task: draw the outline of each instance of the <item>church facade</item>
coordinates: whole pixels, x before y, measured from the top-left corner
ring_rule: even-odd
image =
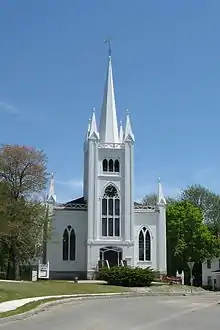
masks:
[[[112,59],[110,53],[108,59],[108,64],[99,129],[97,125],[95,112],[93,111],[92,118],[89,122],[84,143],[84,176],[83,197],[61,204],[57,202],[54,189],[54,178],[51,179],[48,201],[49,213],[52,219],[52,230],[51,237],[47,243],[47,259],[50,263],[50,277],[56,279],[71,279],[75,277],[92,279],[97,271],[100,260],[110,267],[116,265],[128,265],[134,267],[151,267],[162,274],[166,274],[167,265],[166,256],[166,202],[160,181],[158,184],[158,203],[156,207],[144,206],[133,201],[134,181],[134,146],[135,140],[129,113],[126,114],[125,127],[121,122],[118,128],[112,69]]]

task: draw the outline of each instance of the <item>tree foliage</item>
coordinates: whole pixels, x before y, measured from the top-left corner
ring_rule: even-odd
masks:
[[[47,182],[46,162],[47,160],[43,152],[23,146],[15,145],[3,145],[0,150],[0,238],[0,242],[2,267],[6,269],[7,273],[7,277],[15,278],[17,265],[31,260],[42,245],[43,235],[43,229],[47,220],[45,206],[34,199],[34,194],[42,192]]]
[[[35,193],[39,193],[44,189],[47,182],[47,174],[46,167],[47,159],[43,151],[36,150],[33,148],[29,148],[25,146],[15,145],[3,145],[0,151],[0,176],[3,181],[9,186],[12,198],[16,199],[22,196],[31,197]]]
[[[187,189],[183,190],[181,196],[181,200],[186,200],[190,202],[194,205],[198,207],[202,212],[204,222],[207,224],[210,231],[217,236],[219,236],[220,230],[220,196],[206,188],[200,185],[192,185],[187,187]]]
[[[156,193],[151,193],[147,195],[143,198],[142,204],[143,203],[145,205],[152,206],[156,206],[158,201],[158,197]]]
[[[152,206],[156,206],[158,202],[158,195],[155,193],[149,193],[151,194],[147,194],[143,199],[142,204],[145,205]],[[172,203],[172,202],[176,200],[175,199],[171,197],[168,196],[166,199],[167,204]]]
[[[202,212],[198,207],[187,201],[177,201],[167,206],[167,244],[168,264],[168,268],[171,273],[175,273],[177,269],[182,269],[187,268],[187,262],[191,259],[197,263],[203,262],[205,259],[217,256],[219,252],[219,248],[218,239],[209,231],[207,226],[204,224]]]

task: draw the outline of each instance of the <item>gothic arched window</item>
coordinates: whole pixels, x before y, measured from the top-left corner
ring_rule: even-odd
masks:
[[[68,260],[73,261],[75,260],[76,250],[76,237],[74,229],[69,225],[64,231],[63,236],[63,260],[67,261]]]
[[[69,243],[69,234],[67,229],[65,229],[63,235],[63,260],[68,260]]]
[[[115,186],[111,184],[109,184],[106,188],[104,194],[102,198],[102,236],[109,237],[119,237],[120,235],[120,199],[118,193],[118,192]]]
[[[109,172],[113,172],[114,168],[114,163],[112,159],[110,159],[109,162]]]
[[[120,172],[120,164],[118,159],[116,159],[114,165],[114,172]]]
[[[107,172],[108,170],[108,163],[107,159],[104,159],[103,162],[102,166],[103,164],[103,172]]]
[[[139,260],[142,261],[150,261],[151,259],[151,239],[149,231],[145,228],[147,227],[143,227],[140,232],[139,235]]]
[[[74,229],[72,228],[70,232],[70,260],[73,261],[75,260],[76,248],[76,237]]]

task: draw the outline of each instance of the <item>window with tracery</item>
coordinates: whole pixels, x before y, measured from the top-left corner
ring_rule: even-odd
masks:
[[[117,189],[114,185],[111,184],[106,187],[104,194],[102,198],[102,236],[109,237],[119,237],[120,235],[120,200]]]
[[[103,172],[112,172],[119,173],[120,171],[120,163],[118,159],[115,160],[111,159],[110,160],[104,159],[102,163],[102,168]]]
[[[139,261],[150,261],[151,259],[151,239],[150,234],[146,227],[143,227],[140,232],[139,235]]]
[[[75,231],[70,225],[64,230],[63,237],[63,260],[66,261],[74,261],[76,256],[76,238]]]

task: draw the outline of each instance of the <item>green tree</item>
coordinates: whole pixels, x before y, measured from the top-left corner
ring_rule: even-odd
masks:
[[[42,192],[47,182],[47,176],[46,165],[47,159],[43,152],[23,146],[15,145],[3,145],[0,150],[0,176],[1,180],[0,199],[0,243],[4,253],[4,267],[7,259],[7,277],[15,278],[17,266],[22,263],[31,261],[31,260],[42,245],[43,235],[43,229],[45,226],[45,221],[47,221],[45,205],[34,199],[34,194]]]
[[[167,246],[168,268],[168,273],[174,275],[177,269],[187,269],[187,262],[191,259],[198,264],[204,261],[205,259],[217,256],[219,252],[219,243],[217,238],[210,232],[205,224],[204,224],[202,212],[199,208],[187,201],[178,201],[171,203],[167,206]]]
[[[156,206],[158,201],[158,197],[156,193],[151,193],[147,195],[143,198],[142,204],[143,203],[145,205],[152,206]]]
[[[151,193],[147,195],[143,198],[142,204],[143,203],[144,205],[155,206],[156,206],[158,202],[158,195],[155,193]],[[166,199],[167,204],[172,203],[172,202],[176,200],[175,199],[171,197],[168,196]]]
[[[182,191],[181,196],[180,195],[181,200],[186,200],[188,201],[200,209],[201,209],[203,217],[205,223],[210,225],[214,227],[216,230],[220,229],[220,196],[216,194],[208,189],[202,186],[197,184],[198,185],[192,185],[188,186],[185,190]]]

